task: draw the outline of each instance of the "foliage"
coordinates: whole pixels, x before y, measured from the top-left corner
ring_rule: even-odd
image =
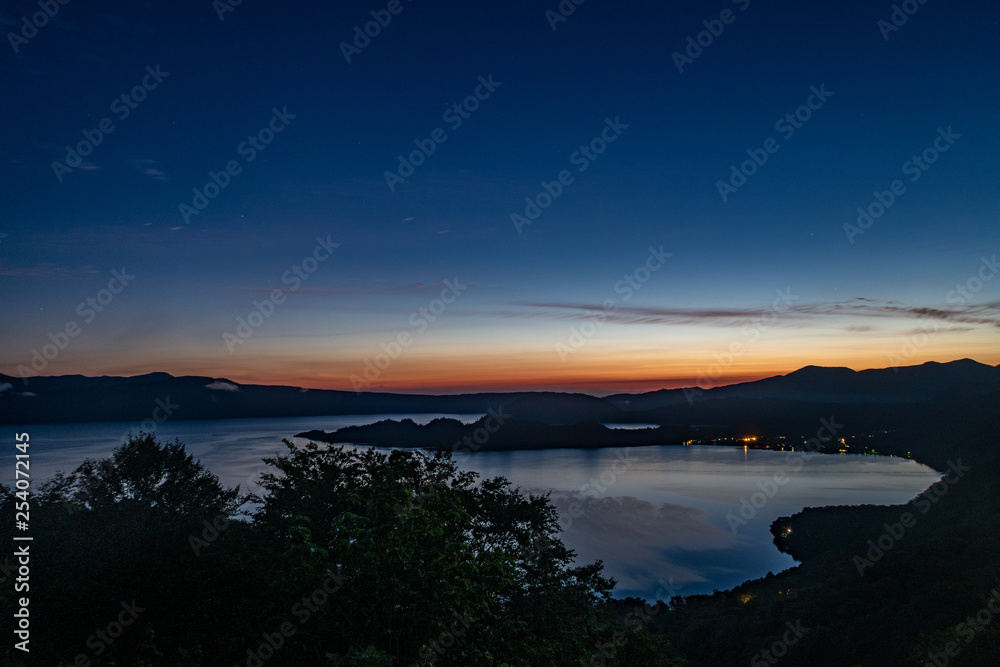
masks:
[[[730,591],[672,601],[672,611],[657,617],[649,626],[671,640],[695,665],[769,663],[760,653],[782,638],[790,623],[809,629],[780,659],[781,665],[923,665],[946,660],[948,665],[994,665],[1000,648],[1000,615],[991,612],[991,622],[978,628],[969,623],[994,595],[1000,596],[1000,498],[996,490],[1000,460],[983,460],[959,477],[953,473],[906,505],[809,508],[792,517],[780,518],[771,526],[778,546],[805,562],[788,571],[746,583]],[[961,650],[956,657],[941,653],[951,641]]]
[[[578,665],[600,647],[619,642],[607,665],[676,665],[670,645],[611,613],[608,600],[614,583],[601,575],[601,564],[574,565],[574,554],[559,541],[557,515],[547,496],[525,496],[502,478],[480,480],[476,474],[458,470],[448,454],[287,445],[287,455],[266,460],[271,470],[262,477],[263,495],[258,499],[224,487],[178,443],[160,444],[152,434],[138,434],[103,461],[87,461],[68,475],[56,475],[31,498],[33,544],[31,560],[32,664],[163,665],[190,667],[225,665],[314,665],[346,667],[405,665]],[[13,524],[13,494],[0,486],[0,519],[6,532]],[[12,615],[16,601],[9,582],[0,589],[0,612]],[[9,643],[0,650],[2,664],[28,664]]]

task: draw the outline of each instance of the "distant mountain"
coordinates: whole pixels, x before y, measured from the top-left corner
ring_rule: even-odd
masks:
[[[177,420],[336,415],[341,414],[486,414],[488,410],[504,408],[506,412],[523,419],[541,418],[550,423],[569,423],[591,418],[614,420],[622,415],[619,410],[602,399],[587,395],[540,392],[485,393],[454,395],[427,395],[306,389],[297,387],[239,384],[226,379],[196,376],[174,377],[164,372],[131,377],[86,377],[80,375],[30,378],[26,387],[21,379],[0,374],[0,424],[65,423],[110,421]]]
[[[764,399],[840,403],[907,403],[936,399],[957,391],[980,395],[1000,386],[1000,366],[994,367],[968,359],[946,363],[930,362],[917,366],[857,371],[848,368],[808,366],[788,374],[755,381],[706,389],[699,388],[663,390],[641,394],[617,394],[604,398],[623,411],[637,412],[689,403],[724,398]]]
[[[917,366],[861,371],[810,366],[783,376],[709,389],[676,389],[598,398],[584,394],[545,392],[524,392],[429,395],[306,389],[296,387],[238,384],[227,379],[154,373],[133,377],[86,377],[81,375],[30,378],[26,385],[21,379],[0,374],[0,424],[113,421],[180,420],[356,414],[486,414],[489,409],[502,409],[516,419],[559,425],[583,422],[644,422],[677,426],[704,425],[763,427],[791,424],[806,429],[822,412],[853,413],[859,424],[876,424],[886,416],[910,414],[909,406],[929,402],[940,403],[957,397],[967,400],[990,395],[1000,389],[1000,368],[965,359],[948,363],[928,363]]]

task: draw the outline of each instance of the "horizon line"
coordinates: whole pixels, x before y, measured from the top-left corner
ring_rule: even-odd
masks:
[[[498,387],[494,388],[477,388],[456,386],[444,387],[387,387],[383,385],[358,390],[349,388],[307,386],[282,382],[270,382],[262,381],[240,382],[227,377],[190,374],[177,375],[164,371],[153,371],[131,375],[87,375],[80,373],[56,375],[39,375],[23,378],[0,372],[1,375],[12,380],[53,379],[72,377],[94,379],[109,378],[132,379],[155,375],[164,375],[173,379],[194,378],[204,378],[214,381],[223,381],[239,386],[287,387],[307,391],[336,391],[356,393],[442,396],[473,394],[550,393],[583,394],[599,398],[619,394],[642,394],[668,390],[697,389],[703,391],[739,385],[776,377],[783,377],[807,368],[844,369],[857,373],[869,371],[909,368],[931,365],[946,365],[966,361],[992,368],[1000,368],[1000,364],[995,366],[966,357],[943,362],[930,360],[918,364],[857,369],[846,366],[824,366],[808,364],[787,372],[775,372],[771,374],[748,374],[744,376],[729,376],[707,386],[698,383],[696,378],[678,378],[660,380],[665,386],[643,391],[617,391],[610,389],[596,389],[600,386],[609,387],[617,384],[654,383],[648,380],[606,380],[578,381],[523,388]],[[576,389],[566,385],[578,385]],[[589,384],[589,390],[583,390]]]

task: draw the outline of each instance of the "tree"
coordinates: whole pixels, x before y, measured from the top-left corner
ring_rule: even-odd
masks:
[[[78,655],[84,655],[93,665],[156,664],[157,656],[171,656],[159,664],[198,664],[179,657],[199,655],[199,643],[213,639],[203,635],[222,612],[221,602],[233,593],[223,590],[239,578],[245,567],[240,557],[222,546],[228,540],[234,548],[245,538],[246,526],[234,518],[247,498],[236,489],[223,489],[217,478],[187,454],[182,443],[161,445],[152,434],[141,433],[132,437],[103,461],[87,460],[70,474],[58,474],[31,497],[32,571],[30,594],[33,624],[32,661],[72,664]],[[191,548],[191,538],[204,536],[206,524],[217,526],[225,523],[225,529],[211,550],[198,557]],[[0,591],[0,602],[6,612],[10,587]],[[6,519],[11,503],[3,502],[4,528],[14,522]]]
[[[306,532],[318,561],[311,564],[317,579],[323,569],[339,571],[345,582],[310,627],[299,630],[310,642],[297,641],[298,650],[345,655],[371,647],[387,652],[398,664],[423,663],[449,664],[575,664],[587,654],[601,627],[597,605],[608,597],[614,582],[602,577],[600,563],[579,567],[571,566],[574,554],[559,541],[556,512],[546,496],[524,496],[501,477],[478,482],[477,474],[459,470],[448,454],[429,455],[419,452],[360,450],[311,444],[299,449],[287,442],[288,455],[266,461],[278,471],[264,475],[262,484],[267,492],[255,522],[267,541],[295,543],[296,529]],[[303,569],[288,568],[294,586],[302,586]]]
[[[240,496],[239,489],[226,489],[177,442],[162,445],[151,434],[138,434],[103,461],[89,461],[41,486],[32,501],[32,640],[31,663],[197,667],[204,665],[379,667],[419,665],[569,665],[588,664],[661,666],[673,663],[668,645],[614,615],[606,605],[614,582],[601,576],[601,562],[579,566],[559,539],[557,515],[547,496],[525,495],[501,478],[480,480],[477,474],[459,470],[448,454],[287,445],[289,454],[265,460],[274,469],[262,477],[263,497]],[[12,491],[0,486],[0,518],[7,534],[14,522]],[[15,605],[12,585],[0,588],[0,613],[12,615]],[[9,643],[0,650],[0,663],[26,664]]]
[[[98,511],[132,504],[171,517],[202,515],[235,514],[246,498],[241,497],[238,489],[224,489],[217,478],[191,456],[180,441],[163,445],[159,443],[154,434],[141,432],[113,451],[109,459],[98,461],[88,459],[69,476],[58,475],[40,490],[39,499],[42,503],[62,502],[71,511],[84,509]]]

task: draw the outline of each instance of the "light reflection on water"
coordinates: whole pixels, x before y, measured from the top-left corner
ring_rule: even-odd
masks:
[[[807,506],[858,504],[893,504],[905,502],[941,477],[932,469],[907,459],[856,455],[831,455],[707,446],[678,447],[662,446],[626,449],[554,450],[535,452],[488,452],[458,455],[456,461],[487,476],[502,475],[528,491],[550,490],[562,517],[563,540],[577,551],[581,561],[604,560],[607,573],[618,581],[617,595],[654,596],[660,580],[673,583],[680,594],[709,593],[794,566],[795,561],[775,549],[768,526],[779,516],[792,514]],[[752,504],[764,503],[747,523],[732,529],[726,514],[738,516],[743,499]],[[773,482],[777,471],[785,472],[783,485]]]
[[[457,453],[454,458],[460,467],[477,471],[485,477],[503,476],[526,492],[549,493],[560,512],[564,541],[577,551],[580,563],[603,559],[606,574],[618,580],[617,596],[654,597],[660,581],[669,582],[683,595],[728,589],[742,582],[791,567],[795,561],[775,549],[768,526],[775,519],[809,506],[841,504],[892,504],[905,502],[941,477],[930,468],[905,459],[857,455],[825,455],[703,446],[659,446],[621,449]],[[284,453],[282,437],[304,444],[292,434],[313,429],[328,430],[390,418],[411,418],[419,424],[441,416],[473,422],[481,415],[367,415],[351,416],[164,422],[156,432],[163,442],[177,438],[226,485],[257,491],[256,479],[266,468],[261,459]],[[122,434],[138,430],[138,424],[120,423],[27,425],[3,428],[5,441],[13,441],[14,432],[26,431],[31,435],[32,471],[36,484],[59,470],[69,472],[87,458],[104,458],[120,443]],[[753,518],[733,532],[727,520],[727,513],[739,512],[742,499],[752,500],[768,499]],[[778,470],[787,473],[787,482],[770,486]],[[9,485],[13,479],[12,465],[4,465],[3,480]]]

